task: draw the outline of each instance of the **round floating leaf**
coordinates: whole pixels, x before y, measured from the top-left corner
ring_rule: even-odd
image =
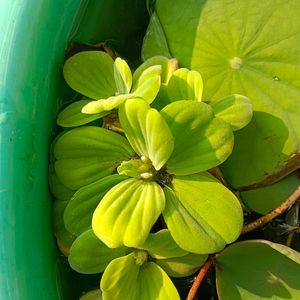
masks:
[[[165,198],[162,189],[158,184],[154,182],[135,179],[128,179],[113,187],[103,198],[96,209],[93,216],[92,222],[92,226],[95,233],[105,244],[112,248],[121,246],[123,244],[129,247],[136,247],[144,243],[147,238],[152,227],[164,208],[165,204]]]
[[[246,97],[241,95],[235,94],[221,99],[211,103],[211,107],[212,107],[215,115],[231,125],[232,130],[238,130],[244,127],[251,121],[252,115],[252,104],[250,100]]]
[[[133,82],[133,85],[132,92],[135,96],[140,97],[147,101],[149,103],[150,103],[154,100],[157,95],[159,91],[161,82],[161,78],[160,76],[162,68],[160,65],[155,65],[157,66],[152,66],[143,71],[139,78],[135,79],[137,80]]]
[[[168,84],[167,89],[168,96],[171,101],[184,100],[194,100],[201,101],[202,97],[203,87],[203,83],[201,75],[197,71],[189,70],[185,68],[180,68],[173,73]]]
[[[240,194],[244,203],[246,204],[246,206],[258,213],[262,214],[262,215],[266,214],[277,207],[287,199],[297,187],[300,183],[299,177],[299,173],[296,171],[278,182],[264,187],[251,190],[247,191],[242,191]]]
[[[162,267],[167,274],[172,277],[185,277],[189,276],[193,274],[203,265],[207,258],[207,255],[203,255],[197,254],[189,253],[185,255],[180,257],[176,257],[165,259],[160,259],[156,260],[157,264]]]
[[[224,174],[232,186],[237,187],[247,186],[265,181],[274,182],[288,174],[299,167],[300,137],[299,117],[300,113],[300,82],[299,78],[300,68],[300,45],[299,41],[300,31],[300,21],[299,16],[300,4],[298,0],[283,1],[279,0],[252,1],[236,0],[217,1],[213,0],[202,1],[158,0],[156,4],[156,8],[144,40],[143,53],[143,59],[156,55],[174,56],[178,59],[180,66],[199,71],[202,76],[205,88],[203,98],[207,100],[215,101],[228,95],[235,94],[242,94],[250,98],[253,104],[254,115],[252,120],[245,130],[237,132],[234,151],[222,168]]]
[[[132,74],[130,69],[126,61],[120,58],[116,58],[115,62],[114,63],[114,74],[115,82],[117,87],[117,91],[122,94],[126,94],[129,93],[132,85]]]
[[[167,229],[162,229],[164,230],[161,230],[156,233],[150,233],[145,243],[141,246],[139,248],[147,250],[152,257],[158,259],[165,258],[169,258],[185,256],[188,253],[177,245],[173,239],[170,233]]]
[[[181,248],[190,252],[202,254],[213,253],[220,251],[227,244],[236,240],[240,234],[243,224],[243,213],[239,202],[233,193],[208,173],[204,173],[195,175],[178,177],[174,178],[172,182],[173,188],[164,187],[166,199],[166,206],[163,215],[168,228],[175,241]]]
[[[214,118],[212,109],[209,105],[200,102],[183,100],[174,102],[166,106],[161,112],[175,138],[174,150],[170,158],[167,163],[167,168],[170,173],[178,175],[187,175],[207,170],[218,165],[224,161],[231,153],[233,145],[233,135],[230,126],[219,118]]]
[[[123,160],[128,160],[134,154],[129,144],[125,138],[118,134],[103,128],[88,126],[83,126],[66,132],[58,139],[54,147],[54,153],[56,160],[55,165],[55,169],[58,177],[62,183],[71,189],[77,189],[96,181],[112,173]]]
[[[132,94],[124,94],[126,95],[121,94],[123,95],[113,96],[106,99],[102,99],[90,102],[82,108],[82,112],[86,114],[97,114],[106,111],[110,111],[116,108],[117,108],[124,102],[128,99],[132,99],[137,98]]]
[[[110,175],[99,180],[93,183],[88,185],[81,188],[77,191],[69,202],[65,210],[64,215],[64,220],[66,228],[71,232],[77,236],[84,232],[92,226],[92,216],[94,211],[104,195],[115,185],[128,178],[129,177],[117,175]]]
[[[54,197],[58,200],[70,200],[74,194],[76,192],[75,191],[68,188],[64,185],[61,182],[58,178],[55,172],[54,165],[52,162],[49,166],[48,178],[49,186],[50,190]]]
[[[115,94],[116,90],[116,87],[114,79],[114,63],[112,58],[104,52],[98,51],[88,51],[84,52],[81,52],[74,55],[65,62],[63,70],[64,78],[71,88],[85,96],[94,99],[106,98]]]
[[[63,217],[64,211],[69,201],[67,200],[63,201],[59,200],[55,200],[52,207],[52,224],[53,232],[55,236],[57,239],[57,243],[62,253],[66,256],[69,254],[69,249],[76,238],[76,236],[69,232],[66,228],[64,224]]]
[[[94,234],[92,230],[88,230],[80,235],[73,243],[70,249],[70,255],[68,256],[68,260],[71,267],[76,271],[80,273],[87,274],[91,274],[103,272],[109,263],[114,259],[121,256],[125,255],[126,251],[125,247],[113,249],[109,248],[98,239]]]
[[[86,114],[82,112],[82,108],[91,103],[91,100],[81,100],[73,103],[68,106],[62,111],[59,114],[57,120],[57,124],[63,127],[73,127],[80,126],[86,124],[103,117],[109,113],[107,112],[103,112],[91,115]]]
[[[300,283],[299,279],[300,269],[300,253],[297,252],[285,246],[262,240],[251,240],[237,243],[229,246],[220,254],[216,256],[217,266],[217,276],[216,280],[217,284],[218,295],[221,300],[233,299],[238,300],[283,299],[300,299]]]
[[[141,267],[136,264],[133,253],[124,257],[118,258],[111,262],[104,273],[101,282],[101,287],[104,299],[142,300],[151,300],[155,299],[160,300],[178,300],[180,299],[177,291],[172,282],[165,272],[158,266],[152,262],[147,263]]]
[[[166,162],[169,158],[173,150],[173,145],[174,143],[172,134],[165,121],[158,111],[151,109],[147,103],[143,100],[131,99],[125,102],[119,109],[119,116],[122,127],[128,140],[135,151],[138,155],[146,157],[150,159],[155,169],[158,170],[163,167]]]

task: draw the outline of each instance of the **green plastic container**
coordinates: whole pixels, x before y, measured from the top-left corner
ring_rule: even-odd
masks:
[[[138,56],[140,44],[148,20],[144,1],[124,0],[1,0],[0,5],[0,212],[0,300],[77,299],[79,291],[74,292],[74,279],[80,281],[67,267],[66,263],[60,258],[51,230],[51,197],[48,190],[47,177],[49,143],[53,137],[55,129],[55,117],[59,108],[65,100],[69,100],[70,91],[63,81],[61,69],[64,59],[66,49],[71,40],[93,43],[109,39],[126,58],[134,59]]]

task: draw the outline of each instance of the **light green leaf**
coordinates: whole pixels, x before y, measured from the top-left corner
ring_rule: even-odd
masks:
[[[243,224],[243,215],[240,203],[233,193],[208,173],[203,173],[195,175],[178,177],[174,178],[172,182],[173,188],[164,187],[164,191],[166,198],[166,206],[163,215],[168,228],[175,242],[183,249],[190,252],[201,254],[214,253],[220,251],[227,244],[236,240],[240,234]]]
[[[134,258],[133,253],[129,254],[129,255],[115,259],[109,264],[104,273],[102,277],[100,285],[102,293],[104,299],[110,299],[137,300],[142,298],[138,298],[139,292],[140,294],[138,283],[139,283],[138,279],[140,268],[135,262]]]
[[[56,159],[55,168],[57,175],[60,181],[69,188],[74,190],[94,182],[112,173],[123,160],[128,160],[134,154],[129,144],[125,138],[118,134],[103,128],[88,126],[83,126],[66,132],[58,139],[54,147],[54,154]]]
[[[176,257],[165,259],[160,259],[156,260],[156,264],[157,264],[162,267],[167,274],[172,277],[185,277],[189,276],[193,274],[203,265],[206,260],[208,256],[207,255],[203,255],[197,254],[189,253],[185,255],[180,257]]]
[[[104,299],[140,300],[180,300],[178,293],[172,282],[165,272],[158,266],[152,262],[147,263],[140,268],[136,263],[133,254],[130,254],[125,257],[118,258],[111,262],[104,273],[101,282],[101,287]]]
[[[136,247],[144,243],[148,236],[151,228],[158,218],[165,206],[165,198],[161,187],[155,182],[132,179],[128,179],[113,187],[102,199],[94,213],[92,221],[92,227],[96,235],[108,246],[114,248],[123,245],[130,247]]]
[[[209,105],[200,102],[181,100],[172,103],[166,106],[161,112],[175,138],[174,150],[170,158],[167,163],[167,168],[170,173],[177,175],[187,175],[207,170],[218,165],[224,161],[231,153],[233,145],[233,136],[232,131],[229,125],[220,119],[214,118],[212,109]]]
[[[105,111],[110,111],[117,108],[124,102],[128,99],[134,99],[138,98],[131,94],[122,95],[123,95],[113,96],[106,99],[103,99],[92,101],[87,104],[82,108],[82,112],[85,114],[95,114],[102,113]]]
[[[57,240],[58,245],[62,253],[67,256],[69,253],[69,249],[76,238],[76,236],[69,232],[66,228],[64,224],[63,217],[64,211],[69,201],[67,200],[62,201],[60,200],[55,200],[52,206],[52,224],[53,232]]]
[[[152,66],[159,65],[161,66],[161,83],[163,84],[167,84],[172,75],[178,67],[178,63],[176,59],[174,58],[170,58],[163,56],[155,56],[148,59],[141,64],[135,71],[133,75],[133,81],[136,82],[140,77],[143,72],[147,69]]]
[[[98,290],[93,290],[88,292],[81,296],[79,300],[100,300],[104,299],[102,297],[102,293],[100,289],[96,289]]]
[[[129,99],[119,108],[119,117],[122,127],[129,142],[135,151],[140,156],[144,156],[150,159],[155,169],[158,170],[162,168],[172,153],[174,141],[171,132],[162,116],[155,109],[151,109],[145,101],[134,99]]]
[[[285,246],[262,240],[254,240],[250,241],[244,241],[231,245],[216,257],[217,265],[217,276],[216,280],[219,299],[224,300],[230,299],[241,300],[281,299],[296,299],[300,298],[300,284],[299,280],[300,266],[300,253],[297,252]]]
[[[75,127],[80,126],[86,124],[103,117],[109,113],[107,111],[103,112],[92,115],[88,115],[84,113],[82,113],[82,108],[94,101],[88,100],[81,100],[73,103],[68,106],[63,110],[59,113],[57,120],[57,124],[63,127]]]
[[[156,65],[150,67],[143,71],[139,78],[136,79],[133,83],[133,87],[131,93],[133,93],[135,96],[140,97],[147,101],[149,103],[153,102],[159,91],[161,83],[161,76],[160,78],[162,68],[160,65]]]
[[[128,178],[129,177],[117,175],[110,175],[88,185],[81,188],[77,191],[69,202],[65,210],[64,215],[64,220],[66,228],[72,233],[77,236],[92,227],[92,216],[94,211],[104,195],[115,185]]]
[[[122,94],[126,94],[130,92],[132,84],[132,74],[130,69],[126,61],[118,57],[115,59],[114,66],[114,78],[116,83],[117,89],[118,92]]]
[[[298,0],[283,1],[279,0],[269,0],[252,2],[241,0],[217,0],[198,1],[190,0],[185,1],[175,0],[157,0],[154,13],[144,41],[142,57],[146,58],[157,55],[163,55],[167,52],[178,60],[180,66],[195,70],[201,73],[205,87],[203,98],[212,102],[232,94],[242,94],[252,100],[254,113],[252,120],[246,128],[235,135],[235,147],[233,152],[222,168],[225,177],[234,188],[243,187],[268,181],[276,182],[300,166],[299,154],[300,150],[300,128],[299,124],[300,106],[299,96],[300,92],[300,82],[299,78],[300,68],[300,21],[299,16],[300,4]]]
[[[73,56],[66,61],[63,70],[64,78],[71,88],[85,96],[94,99],[106,98],[115,94],[116,90],[116,87],[114,79],[114,63],[112,58],[104,52],[96,51],[87,51],[78,53]]]
[[[50,190],[54,197],[58,200],[70,200],[74,194],[76,192],[75,191],[68,188],[64,185],[61,182],[58,178],[55,172],[54,166],[54,162],[49,165],[48,179],[49,185]]]
[[[171,101],[184,100],[194,100],[201,101],[202,97],[203,87],[203,83],[202,78],[199,72],[191,70],[184,68],[180,68],[173,73],[167,86],[167,90],[168,96]]]
[[[93,274],[103,272],[109,263],[114,259],[121,256],[125,255],[126,251],[125,247],[113,249],[109,248],[97,238],[91,229],[84,232],[75,240],[70,249],[70,255],[68,256],[68,260],[71,267],[76,271],[80,273],[87,274]]]
[[[280,181],[273,184],[247,191],[242,191],[240,194],[242,199],[246,206],[258,213],[262,214],[262,215],[266,214],[277,207],[285,201],[292,193],[296,189],[299,184],[299,173],[296,171]]]
[[[156,233],[150,233],[147,239],[143,245],[138,248],[147,250],[152,257],[157,259],[168,258],[179,257],[184,256],[188,253],[177,245],[173,239],[168,229],[165,229],[161,230]]]
[[[234,94],[221,99],[211,103],[211,107],[212,107],[215,115],[231,125],[232,130],[238,130],[244,127],[251,121],[252,115],[252,104],[250,100],[246,97],[238,94]]]

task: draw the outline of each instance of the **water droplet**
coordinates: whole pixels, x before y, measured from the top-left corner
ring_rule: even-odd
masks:
[[[230,65],[232,69],[240,69],[242,66],[243,62],[241,58],[237,57],[233,57],[233,58],[229,60]]]
[[[280,81],[280,78],[277,76],[273,76],[273,80],[276,81]]]

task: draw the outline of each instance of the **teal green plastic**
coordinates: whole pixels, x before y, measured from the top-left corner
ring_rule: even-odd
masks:
[[[144,1],[123,0],[0,0],[0,240],[0,300],[53,300],[60,299],[69,300],[78,299],[78,293],[74,297],[75,281],[82,282],[81,278],[69,271],[66,262],[60,258],[51,230],[51,197],[48,191],[47,177],[48,157],[48,146],[54,134],[56,112],[63,102],[68,99],[66,95],[71,93],[63,81],[61,69],[67,46],[71,40],[93,43],[112,38],[112,42],[127,56],[135,57],[140,50],[141,39],[147,24],[147,14]],[[93,281],[98,284],[99,278]]]

